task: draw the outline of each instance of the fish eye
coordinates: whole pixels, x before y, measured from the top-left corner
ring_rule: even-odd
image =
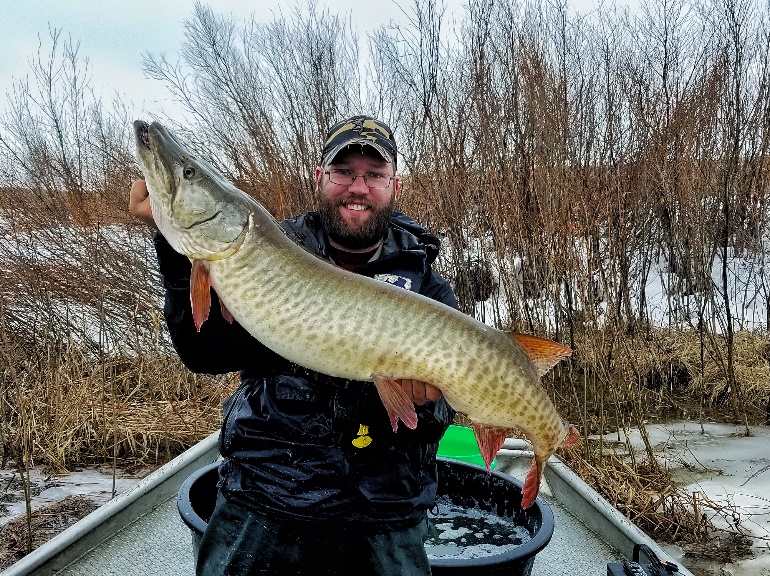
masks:
[[[196,175],[196,171],[194,167],[190,165],[186,165],[183,170],[183,176],[187,179],[191,178]]]

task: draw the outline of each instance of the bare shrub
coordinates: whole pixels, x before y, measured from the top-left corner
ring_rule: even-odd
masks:
[[[185,21],[185,39],[181,48],[182,62],[172,63],[162,56],[148,55],[144,66],[150,76],[164,82],[194,123],[185,125],[169,119],[180,132],[240,188],[258,199],[279,219],[313,206],[313,168],[320,157],[322,140],[328,127],[345,116],[361,110],[356,42],[349,22],[325,12],[295,7],[288,18],[280,13],[269,24],[253,20],[237,25],[231,18],[215,15],[212,9],[196,2],[193,16]]]

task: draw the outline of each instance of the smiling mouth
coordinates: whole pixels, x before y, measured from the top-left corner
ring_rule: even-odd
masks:
[[[358,212],[362,212],[368,210],[368,206],[365,205],[360,203],[344,203],[346,204],[342,204],[342,206],[349,210]]]

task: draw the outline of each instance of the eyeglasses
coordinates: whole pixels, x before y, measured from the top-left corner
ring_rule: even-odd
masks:
[[[346,169],[332,169],[323,172],[329,176],[329,180],[334,184],[344,186],[349,186],[353,184],[357,178],[361,177],[366,185],[372,189],[381,189],[388,188],[394,177],[375,172],[368,172],[362,175],[355,175],[352,170]]]

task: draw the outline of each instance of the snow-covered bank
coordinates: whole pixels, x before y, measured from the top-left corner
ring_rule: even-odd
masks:
[[[700,492],[717,505],[722,506],[726,514],[705,510],[714,524],[719,527],[746,533],[752,537],[752,550],[754,557],[718,566],[684,557],[681,550],[670,549],[671,554],[679,557],[681,562],[696,573],[724,576],[770,576],[770,426],[757,426],[750,428],[754,436],[745,436],[743,427],[711,422],[677,421],[663,424],[647,424],[647,431],[658,458],[671,470],[674,477],[691,493]],[[639,431],[635,429],[628,434],[633,449],[643,450],[643,443]],[[625,441],[625,436],[622,432],[606,434],[605,439],[610,442]]]

